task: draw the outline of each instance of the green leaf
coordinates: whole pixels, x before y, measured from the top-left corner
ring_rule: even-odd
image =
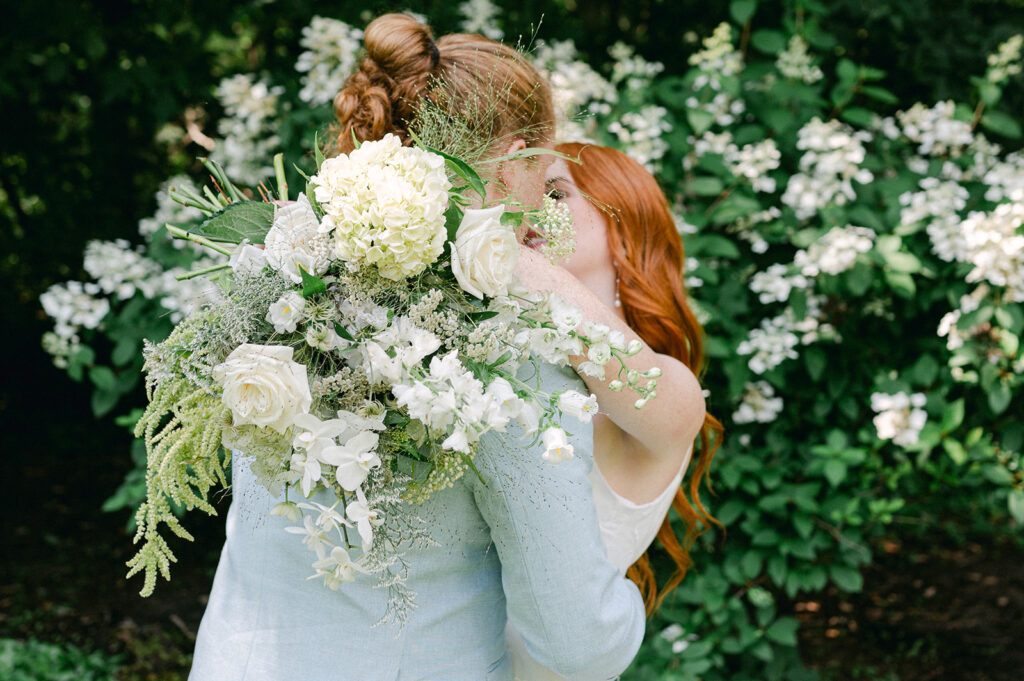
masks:
[[[458,229],[465,214],[458,205],[452,204],[445,213],[448,242],[454,242],[456,238]]]
[[[857,65],[847,58],[843,58],[838,62],[837,69],[837,74],[840,80],[841,81],[847,84],[854,84],[859,78],[859,71]]]
[[[887,89],[877,86],[864,85],[860,88],[860,92],[869,97],[887,104],[894,105],[899,103],[898,97]]]
[[[886,270],[884,274],[886,282],[895,293],[903,298],[912,299],[916,292],[916,287],[913,279],[910,274],[890,270]]]
[[[754,550],[749,550],[743,556],[741,560],[740,567],[742,573],[748,579],[754,579],[760,573],[763,562],[763,556],[762,552]]]
[[[334,327],[337,334],[344,339],[351,342],[355,340],[351,333],[342,325],[338,322],[334,322]]]
[[[707,176],[701,176],[693,179],[686,184],[686,189],[691,193],[697,196],[716,196],[722,193],[724,186],[722,182],[719,178]]]
[[[858,296],[863,295],[870,287],[873,281],[873,276],[871,267],[866,263],[858,261],[853,267],[844,274],[844,278],[851,293]]]
[[[942,425],[943,430],[948,433],[959,427],[963,421],[965,414],[965,399],[958,399],[948,405],[943,416]]]
[[[97,418],[105,415],[111,411],[117,403],[119,396],[116,390],[110,389],[98,389],[91,395],[91,405],[93,413]]]
[[[845,480],[847,473],[847,468],[846,464],[836,459],[831,459],[825,462],[823,470],[824,475],[832,487],[836,487]]]
[[[138,344],[134,338],[121,338],[115,345],[111,355],[111,360],[115,365],[120,367],[128,364],[138,355]]]
[[[423,146],[425,150],[443,157],[448,168],[469,185],[482,199],[486,200],[486,191],[484,182],[473,168],[463,161],[454,156],[427,146]]]
[[[790,617],[782,617],[772,624],[765,632],[765,637],[768,639],[785,646],[795,646],[797,642],[796,632],[799,626],[798,620]]]
[[[707,256],[727,258],[731,259],[740,257],[740,252],[733,241],[722,236],[713,234],[708,234],[695,237],[691,240],[693,253],[703,256]]]
[[[856,568],[846,565],[834,564],[829,567],[829,571],[832,581],[842,590],[853,593],[861,591],[863,587],[863,578],[860,572]]]
[[[915,256],[909,253],[899,251],[895,252],[890,252],[882,254],[887,265],[897,272],[903,272],[912,274],[922,271],[922,265],[919,259]]]
[[[958,465],[962,465],[968,460],[968,453],[962,444],[958,441],[950,438],[942,439],[942,444],[943,448],[949,456],[952,461]]]
[[[491,310],[483,310],[476,312],[472,312],[467,315],[472,322],[479,322],[487,320],[497,316],[499,311]]]
[[[850,107],[841,112],[840,117],[844,120],[856,126],[865,127],[869,127],[873,123],[875,116],[870,110],[860,107]]]
[[[253,244],[263,244],[265,237],[273,222],[275,206],[271,203],[256,201],[243,201],[229,204],[227,207],[205,219],[198,227],[190,231],[208,238],[213,241],[229,243],[241,243],[244,239]]]
[[[327,288],[325,282],[321,279],[308,273],[304,268],[299,267],[299,271],[302,279],[302,293],[303,298],[308,299],[319,293],[326,292]]]
[[[109,367],[103,366],[94,366],[89,369],[88,375],[91,381],[100,391],[116,391],[117,379],[115,374]]]
[[[317,171],[319,172],[325,159],[320,146],[318,138],[318,131],[314,133],[314,139],[313,148],[316,167]]]
[[[909,371],[909,374],[912,381],[918,384],[927,386],[934,382],[938,376],[940,369],[940,364],[931,354],[924,354],[913,364]]]
[[[754,0],[734,0],[730,4],[729,10],[732,18],[740,25],[745,25],[753,16],[757,8],[757,2]]]
[[[776,55],[781,52],[786,48],[787,40],[785,34],[777,30],[765,29],[760,29],[753,32],[750,39],[751,45],[760,51],[770,55]]]
[[[686,111],[686,118],[695,135],[700,136],[709,129],[714,122],[715,118],[713,113],[697,109],[692,109],[688,108]]]
[[[1012,396],[1010,388],[1007,382],[1003,380],[996,380],[988,392],[988,404],[994,414],[998,415],[1005,411],[1009,406]]]
[[[1018,524],[1024,524],[1024,489],[1017,488],[1010,491],[1007,498],[1007,505],[1010,513]]]
[[[826,367],[827,361],[824,351],[820,348],[815,346],[811,346],[806,349],[804,353],[804,360],[809,374],[813,381],[817,382],[822,376]]]
[[[981,125],[988,130],[1002,136],[1013,139],[1018,139],[1022,137],[1022,129],[1020,123],[1014,118],[1002,112],[998,111],[990,110],[981,117]]]

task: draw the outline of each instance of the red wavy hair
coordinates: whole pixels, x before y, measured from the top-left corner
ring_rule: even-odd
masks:
[[[577,143],[564,143],[556,146],[556,150],[582,161],[568,164],[571,176],[578,189],[606,214],[608,248],[618,272],[621,306],[628,324],[654,351],[676,357],[700,378],[704,371],[703,330],[687,301],[683,279],[684,250],[666,198],[656,181],[641,165],[620,151],[611,148]],[[681,542],[666,515],[656,537],[677,568],[660,589],[647,552],[626,573],[640,587],[649,614],[656,610],[670,591],[679,585],[691,563],[689,553],[697,537],[712,524],[719,525],[700,501],[699,488],[702,480],[709,482],[709,467],[722,438],[723,426],[712,415],[706,414],[695,448],[689,482],[678,489],[673,504],[686,530]]]

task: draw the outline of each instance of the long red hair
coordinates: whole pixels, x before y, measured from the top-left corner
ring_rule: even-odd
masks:
[[[687,301],[683,279],[684,250],[666,199],[655,179],[638,163],[620,151],[611,148],[577,143],[558,144],[556,150],[582,161],[568,164],[571,176],[578,189],[606,214],[608,247],[618,272],[621,306],[628,324],[654,351],[676,357],[700,377],[704,370],[703,331]],[[723,426],[712,415],[706,414],[694,451],[689,482],[677,491],[673,504],[683,524],[685,533],[680,542],[667,515],[657,535],[660,544],[675,563],[675,571],[660,589],[647,552],[626,573],[640,587],[649,614],[658,608],[667,594],[681,582],[691,562],[689,553],[697,537],[713,523],[718,524],[700,501],[699,488],[702,480],[708,481],[709,467],[722,438]]]

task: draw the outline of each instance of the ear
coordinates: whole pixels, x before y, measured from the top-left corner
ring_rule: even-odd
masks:
[[[517,138],[509,145],[504,154],[505,155],[512,154],[527,148],[527,143],[521,138]],[[507,162],[500,162],[498,170],[498,175],[502,182],[508,185],[511,178],[508,176],[511,169]]]

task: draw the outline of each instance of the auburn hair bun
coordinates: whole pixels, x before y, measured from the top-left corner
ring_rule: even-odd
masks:
[[[347,153],[354,147],[353,140],[376,140],[391,132],[408,144],[408,125],[414,117],[416,103],[426,90],[430,79],[438,65],[438,53],[429,28],[410,16],[402,14],[386,14],[375,19],[366,27],[364,39],[367,55],[334,100],[334,111],[341,128],[337,142],[340,152]]]

